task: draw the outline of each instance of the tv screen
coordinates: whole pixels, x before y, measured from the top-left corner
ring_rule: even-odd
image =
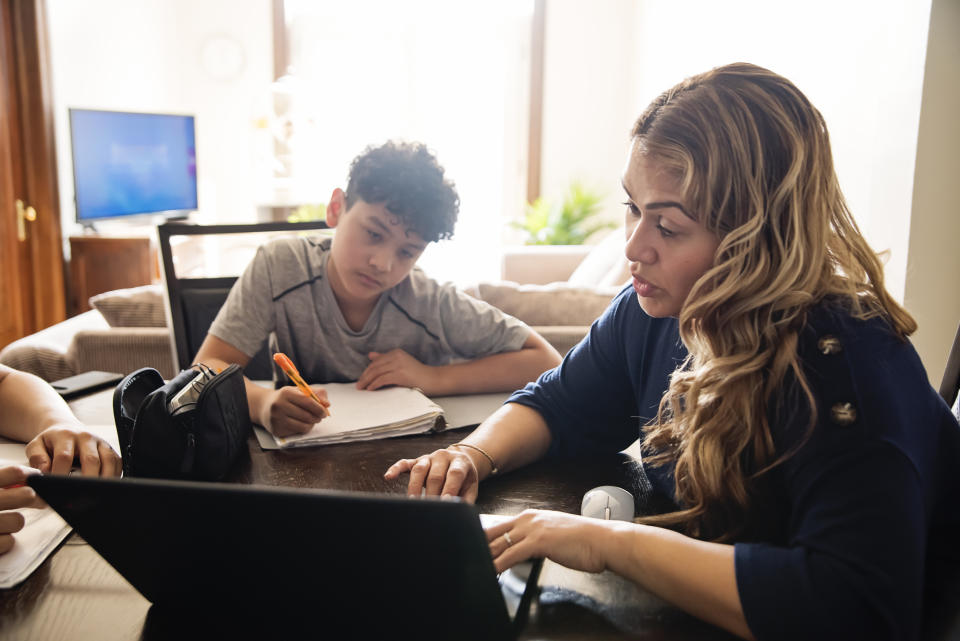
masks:
[[[159,213],[182,215],[197,208],[197,187],[194,116],[185,115],[151,114],[79,109],[70,109],[71,135],[77,222],[142,214]]]

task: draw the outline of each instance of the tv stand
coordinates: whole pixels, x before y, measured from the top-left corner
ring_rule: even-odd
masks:
[[[96,234],[98,230],[96,228],[95,223],[91,222],[83,222],[82,227],[84,234]]]
[[[87,300],[92,296],[109,291],[145,285],[159,280],[158,258],[156,248],[149,237],[112,237],[93,234],[69,237],[71,255],[69,265],[68,315],[72,316],[91,309]]]

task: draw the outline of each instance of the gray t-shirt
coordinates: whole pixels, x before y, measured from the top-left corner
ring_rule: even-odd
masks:
[[[461,292],[450,284],[439,284],[415,267],[406,279],[381,295],[363,329],[353,332],[342,315],[326,275],[332,240],[311,237],[277,239],[259,248],[256,256],[233,287],[208,332],[252,357],[274,333],[277,349],[290,357],[308,382],[319,383],[356,381],[369,364],[368,352],[385,352],[398,347],[427,365],[436,366],[520,349],[532,331],[523,322]]]

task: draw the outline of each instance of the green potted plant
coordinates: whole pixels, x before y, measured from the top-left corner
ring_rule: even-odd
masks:
[[[315,204],[303,204],[296,208],[288,217],[288,222],[306,222],[318,220],[325,220],[326,212],[326,205],[323,203]]]
[[[526,206],[524,218],[520,221],[514,221],[510,225],[524,232],[524,245],[580,245],[585,243],[588,238],[599,231],[616,227],[616,223],[610,221],[596,220],[596,216],[600,213],[603,197],[598,193],[586,187],[581,182],[573,182],[561,202],[555,203],[541,197]]]

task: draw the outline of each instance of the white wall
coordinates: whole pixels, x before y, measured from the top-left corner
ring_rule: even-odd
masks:
[[[545,106],[542,192],[555,195],[571,178],[584,177],[612,187],[614,204],[620,197],[616,179],[623,166],[630,124],[653,98],[688,75],[734,61],[749,61],[772,69],[794,81],[823,113],[830,129],[839,178],[859,224],[876,250],[890,250],[887,272],[888,287],[901,301],[904,294],[913,172],[930,6],[929,0],[858,0],[854,1],[810,0],[804,3],[772,3],[765,0],[641,0],[597,0],[588,4],[571,0],[549,0],[547,7]]]
[[[572,181],[579,180],[605,194],[604,217],[621,222],[623,218],[621,175],[629,148],[629,131],[637,114],[634,101],[638,79],[637,63],[632,44],[636,39],[634,15],[639,4],[633,0],[550,0],[546,2],[544,57],[544,103],[541,159],[541,196],[558,201]]]
[[[609,185],[615,196],[607,200],[615,211],[620,189],[616,183],[625,156],[629,126],[651,100],[684,77],[732,61],[746,61],[763,65],[793,80],[825,116],[830,132],[838,176],[857,222],[875,250],[887,252],[885,272],[888,290],[916,316],[920,327],[913,340],[933,382],[938,385],[960,314],[956,282],[960,274],[960,180],[960,4],[951,0],[925,0],[809,0],[801,4],[759,0],[637,0],[597,0],[585,4],[574,0],[547,1],[545,105],[542,192],[556,197],[573,177]]]
[[[784,3],[761,0],[731,0],[727,2],[646,0],[638,19],[636,40],[642,67],[638,108],[684,77],[728,62],[745,61],[765,66],[791,79],[824,115],[829,129],[838,176],[855,218],[874,249],[890,251],[886,272],[888,290],[903,300],[913,174],[930,8],[930,0],[808,0],[803,3]]]
[[[923,90],[923,102],[920,116],[912,210],[909,234],[909,251],[906,277],[905,304],[918,321],[919,327],[912,340],[923,360],[932,383],[938,387],[946,364],[948,351],[960,321],[960,81],[960,4],[954,0],[933,0]]]
[[[273,77],[270,0],[48,0],[59,176],[64,236],[77,232],[69,139],[68,107],[194,114],[196,119],[200,219],[227,221],[252,221],[255,216],[254,179],[255,149],[253,119]],[[97,225],[123,233],[131,231],[126,225]],[[150,220],[138,220],[145,227]]]

